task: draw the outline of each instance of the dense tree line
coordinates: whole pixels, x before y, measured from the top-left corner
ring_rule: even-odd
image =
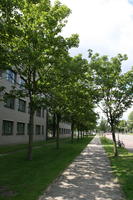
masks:
[[[132,70],[124,74],[121,73],[121,62],[128,58],[120,54],[113,58],[109,59],[108,56],[99,56],[99,54],[94,54],[90,49],[88,55],[89,59],[84,59],[81,54],[74,57],[69,56],[69,49],[73,47],[78,47],[79,42],[79,38],[77,34],[73,34],[68,38],[64,38],[61,34],[62,31],[67,22],[67,18],[71,12],[69,8],[58,1],[56,1],[53,6],[49,0],[11,0],[2,0],[0,10],[1,16],[0,23],[1,29],[0,38],[1,42],[0,47],[2,54],[0,54],[0,66],[1,70],[12,69],[24,80],[24,89],[18,89],[17,85],[11,92],[12,95],[19,97],[28,97],[30,101],[30,107],[29,124],[30,124],[29,137],[28,159],[32,160],[32,148],[34,129],[34,118],[35,112],[38,107],[42,107],[47,108],[50,112],[54,114],[56,121],[56,128],[57,148],[59,148],[59,122],[62,120],[66,120],[70,122],[72,131],[71,140],[73,143],[73,135],[75,127],[78,131],[86,131],[94,129],[98,115],[94,112],[96,105],[101,106],[103,111],[107,116],[108,122],[110,124],[114,143],[114,152],[116,156],[118,155],[115,134],[115,129],[120,118],[125,110],[132,105],[133,89],[133,72]]]

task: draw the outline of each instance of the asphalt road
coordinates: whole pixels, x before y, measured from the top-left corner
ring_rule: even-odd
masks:
[[[116,136],[117,142],[119,137],[120,141],[122,141],[124,144],[126,149],[130,151],[131,152],[133,152],[133,135],[121,134],[116,134]],[[112,135],[106,135],[107,138],[112,139]]]

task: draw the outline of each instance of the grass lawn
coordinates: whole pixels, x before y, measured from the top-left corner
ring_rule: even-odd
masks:
[[[126,199],[127,200],[133,200],[133,153],[129,153],[126,149],[122,148],[118,148],[119,153],[119,157],[118,158],[114,158],[113,155],[113,146],[112,141],[106,138],[102,137],[101,140],[102,144],[103,144],[106,151],[108,155],[111,162],[111,165],[114,173],[118,178],[124,192]]]
[[[4,145],[0,146],[0,154],[5,154],[11,152],[13,152],[26,149],[27,147],[28,149],[28,144],[12,144],[10,145]],[[35,142],[33,143],[33,147],[44,145],[44,143],[46,143],[45,141],[38,141],[40,142]],[[47,143],[50,143],[48,142],[52,143],[50,142],[55,142],[55,139],[52,138],[48,140]]]
[[[50,143],[40,146],[40,148],[33,149],[33,161],[26,161],[26,156],[27,150],[8,155],[2,156],[0,158],[0,200],[37,200],[38,198],[51,182],[62,172],[85,147],[91,140],[94,136],[90,136],[77,141],[76,139],[72,145],[69,139],[61,140],[60,144],[60,148],[58,151],[55,147],[55,143]]]

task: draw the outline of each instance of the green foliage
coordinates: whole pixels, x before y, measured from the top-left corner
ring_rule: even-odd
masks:
[[[98,129],[101,131],[106,132],[109,130],[109,126],[108,125],[107,120],[106,120],[102,118],[99,125]]]
[[[128,122],[127,120],[128,124],[128,128],[132,133],[133,131],[133,111],[131,112],[130,113],[128,117]]]
[[[127,130],[127,121],[125,120],[120,120],[117,126],[117,129],[121,132],[126,132]]]
[[[133,121],[133,111],[131,112],[130,113],[128,117],[128,121],[129,120]]]
[[[70,13],[70,9],[66,6],[57,1],[56,1],[53,6],[49,0],[38,0],[10,1],[2,1],[2,17],[0,22],[3,29],[1,37],[3,37],[2,44],[1,48],[5,51],[2,58],[2,67],[4,62],[3,58],[6,58],[6,54],[8,54],[10,58],[10,68],[12,69],[20,76],[24,83],[23,88],[19,89],[19,83],[16,83],[14,87],[10,92],[17,97],[29,97],[29,104],[30,110],[29,123],[31,124],[29,133],[29,137],[30,151],[33,138],[33,134],[34,114],[38,106],[47,106],[45,101],[42,105],[42,100],[45,96],[51,92],[48,87],[48,85],[51,80],[51,70],[54,75],[58,69],[61,65],[64,60],[68,55],[68,50],[72,47],[77,47],[79,42],[78,35],[74,34],[68,38],[64,38],[61,34],[62,29],[66,25],[67,21],[66,20]],[[56,94],[58,91],[56,102],[61,96],[56,87]],[[42,81],[43,83],[43,92],[42,89]]]
[[[66,112],[70,117],[71,121],[73,121],[77,128],[82,130],[85,129],[85,131],[88,127],[88,130],[92,128],[92,124],[95,124],[96,120],[96,116],[93,110],[94,108],[94,103],[92,93],[93,93],[93,89],[91,79],[91,74],[88,70],[88,62],[87,60],[82,58],[82,55],[77,55],[79,56],[76,56],[72,59],[71,64],[70,72],[67,73],[71,74],[69,76],[67,75],[68,84],[66,92],[67,100],[67,108]]]
[[[94,105],[91,93],[92,93],[92,83],[89,88],[88,84],[89,80],[85,80],[92,75],[88,74],[90,73],[86,73],[88,69],[88,62],[87,60],[82,58],[82,55],[78,55],[73,58],[67,56],[63,63],[60,63],[56,69],[50,69],[49,71],[49,75],[48,80],[49,78],[48,88],[49,86],[48,94],[44,100],[51,110],[56,113],[60,113],[63,119],[68,121],[73,122],[79,126],[79,122],[80,122],[80,126],[90,126],[86,124],[89,120],[92,128],[92,123],[96,121],[96,117],[93,111]],[[41,83],[45,86],[44,82]],[[45,92],[45,87],[44,89],[44,94]],[[91,83],[91,79],[90,82]],[[82,121],[82,125],[81,124]]]
[[[117,157],[118,151],[117,153],[117,148],[115,134],[115,129],[120,119],[125,111],[132,105],[133,101],[133,73],[133,69],[124,74],[122,74],[121,69],[122,63],[125,59],[126,61],[128,56],[119,54],[115,57],[113,57],[109,59],[108,56],[99,56],[99,54],[93,54],[92,50],[89,50],[90,66],[90,67],[93,72],[93,79],[95,84],[96,90],[98,94],[97,97],[100,101],[99,105],[104,113],[105,113],[109,124],[111,128],[111,130],[113,137],[115,154]]]
[[[58,150],[55,149],[55,144],[50,143],[46,145],[44,145],[39,148],[34,149],[34,159],[29,162],[25,159],[25,152],[16,152],[15,154],[11,154],[6,156],[0,157],[0,172],[1,170],[0,177],[0,186],[6,186],[9,190],[14,192],[16,195],[8,198],[0,196],[0,199],[3,200],[7,199],[14,200],[33,200],[37,199],[48,186],[48,185],[54,181],[56,177],[60,175],[63,171],[85,147],[89,143],[93,137],[85,138],[78,142],[75,140],[73,146],[70,142],[70,140],[66,139],[61,141],[61,148]]]
[[[103,144],[106,151],[108,155],[111,162],[112,169],[115,175],[118,179],[121,185],[123,191],[125,195],[125,199],[128,200],[132,200],[133,194],[133,189],[132,191],[133,185],[133,167],[132,162],[133,164],[133,153],[129,153],[126,149],[122,148],[119,148],[119,157],[115,158],[112,153],[113,149],[113,145],[111,141],[105,138],[101,138],[102,144]]]
[[[23,4],[23,0],[22,1],[12,0],[1,0],[0,5],[0,12],[1,16],[0,17],[0,42],[0,52],[2,52],[0,55],[0,69],[4,69],[10,67],[12,63],[11,60],[10,56],[11,50],[11,44],[14,39],[14,37],[19,35],[18,22],[21,16],[21,12],[20,14],[19,10],[20,9],[22,4]]]

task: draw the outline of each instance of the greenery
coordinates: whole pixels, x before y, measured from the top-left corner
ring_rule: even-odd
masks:
[[[99,131],[106,132],[110,130],[110,127],[108,125],[107,119],[106,121],[103,117],[100,122],[99,126],[97,126],[97,130]]]
[[[133,134],[133,111],[131,113],[130,111],[130,115],[129,113],[127,124],[128,122],[128,130],[132,132]]]
[[[126,149],[122,148],[119,148],[119,155],[118,157],[114,157],[112,152],[113,150],[113,145],[112,141],[104,137],[102,137],[101,140],[102,144],[103,144],[106,151],[110,160],[112,168],[114,173],[118,178],[124,192],[126,199],[127,200],[132,200],[133,198],[133,164],[133,153],[129,153]]]
[[[33,149],[34,154],[33,160],[29,162],[25,158],[26,151],[18,152],[8,155],[0,157],[0,186],[7,187],[9,191],[13,191],[16,195],[12,197],[7,198],[0,195],[0,200],[36,200],[38,197],[58,175],[62,174],[61,173],[85,147],[91,140],[94,136],[89,136],[79,140],[74,139],[74,145],[70,143],[70,139],[64,139],[60,141],[60,149],[56,150],[55,147],[55,143],[51,143],[44,145],[39,148]]]
[[[24,149],[28,148],[28,144],[11,144],[9,145],[4,145],[0,146],[0,154],[4,154],[17,151],[22,150],[26,150]],[[46,142],[45,141],[37,141],[39,142],[34,142],[33,145],[33,147],[40,146],[46,144]],[[47,141],[47,143],[51,142],[55,142],[55,139],[51,139]]]
[[[97,98],[101,101],[98,105],[106,116],[111,129],[112,137],[113,135],[114,149],[114,155],[117,156],[118,154],[115,133],[117,125],[124,112],[130,107],[132,106],[133,100],[133,68],[129,71],[123,74],[121,68],[123,60],[127,60],[127,56],[125,55],[118,54],[117,56],[110,58],[107,56],[101,56],[98,54],[93,54],[92,50],[89,50],[90,66],[93,72],[93,78],[95,83],[95,87],[98,95]]]
[[[61,34],[63,28],[67,22],[67,18],[71,12],[69,8],[58,1],[54,2],[53,6],[50,0],[38,0],[33,1],[25,0],[26,1],[18,0],[17,3],[17,7],[13,5],[17,2],[14,0],[11,4],[8,1],[7,3],[2,2],[0,10],[1,12],[1,21],[2,27],[6,31],[2,32],[2,36],[7,34],[8,41],[6,42],[8,45],[10,60],[10,68],[17,73],[20,77],[23,83],[20,89],[20,83],[15,84],[12,91],[9,92],[17,98],[22,97],[28,97],[29,101],[29,143],[28,154],[27,156],[29,160],[32,160],[32,148],[34,129],[34,121],[35,111],[37,110],[38,106],[41,107],[41,99],[49,93],[49,89],[48,84],[50,80],[49,74],[51,71],[56,72],[56,70],[66,58],[68,54],[68,50],[72,47],[77,47],[79,42],[78,35],[76,34],[71,35],[69,38],[64,38]],[[14,34],[15,27],[19,34]],[[7,25],[4,21],[7,21],[9,26],[7,30]],[[13,31],[8,31],[11,26]],[[43,89],[45,88],[42,93],[42,82],[43,84]],[[3,41],[5,47],[5,39],[3,39]],[[53,78],[51,83],[54,83]],[[6,7],[8,3],[10,6]],[[2,49],[5,49],[3,46],[2,44]],[[3,66],[3,70],[5,70],[4,65]],[[12,27],[12,23],[14,24],[13,28]],[[47,107],[46,103],[44,106]],[[9,36],[13,36],[10,38]]]
[[[23,98],[27,97],[29,102],[29,117],[28,121],[29,125],[29,142],[27,158],[32,161],[32,147],[34,131],[34,121],[35,111],[42,107],[48,111],[55,115],[55,124],[53,133],[56,132],[57,144],[57,148],[59,148],[59,122],[62,120],[71,122],[71,136],[72,142],[75,127],[79,131],[84,131],[93,130],[96,126],[97,115],[94,110],[96,104],[102,105],[102,110],[107,116],[109,125],[110,125],[113,137],[115,153],[117,156],[117,148],[115,136],[115,130],[117,122],[125,110],[132,105],[133,75],[133,71],[131,70],[123,75],[121,72],[122,61],[126,60],[128,56],[119,54],[115,57],[111,58],[107,56],[99,56],[99,54],[93,54],[91,49],[89,52],[89,61],[80,54],[74,57],[70,57],[69,50],[73,47],[78,47],[79,43],[79,37],[76,33],[67,38],[63,37],[62,33],[63,29],[66,25],[68,17],[72,11],[67,6],[58,1],[53,2],[49,0],[36,0],[32,1],[26,0],[5,0],[7,1],[2,0],[0,10],[1,14],[0,25],[2,27],[2,31],[0,35],[1,43],[0,48],[3,53],[0,60],[0,69],[4,70],[9,69],[14,71],[19,75],[20,81],[16,81],[7,97],[13,96],[16,98]],[[5,88],[0,86],[0,91],[2,91],[6,92]]]
[[[118,131],[122,133],[127,132],[127,121],[125,120],[120,120],[117,126]]]

